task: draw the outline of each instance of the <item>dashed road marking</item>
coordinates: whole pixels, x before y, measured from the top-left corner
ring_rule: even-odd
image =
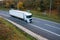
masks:
[[[29,24],[35,27],[48,32],[55,35],[60,37],[60,35],[56,33],[43,28],[35,25],[33,24]]]
[[[55,28],[60,30],[60,28],[47,24],[44,24],[50,27]]]

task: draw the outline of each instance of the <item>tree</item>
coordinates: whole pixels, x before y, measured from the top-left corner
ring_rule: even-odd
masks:
[[[58,17],[60,17],[60,6],[58,6]]]
[[[17,9],[23,9],[23,2],[20,2],[20,0],[17,4]]]
[[[41,11],[44,12],[45,10],[45,6],[43,0],[41,0],[40,3],[39,8],[40,6]]]
[[[9,8],[9,3],[7,1],[5,7],[8,8]]]

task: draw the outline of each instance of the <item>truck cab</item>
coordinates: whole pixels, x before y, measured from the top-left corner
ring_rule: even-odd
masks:
[[[32,21],[32,15],[28,15],[27,17],[26,15],[27,21],[27,22],[31,23]]]
[[[31,23],[32,21],[32,14],[27,12],[25,13],[24,11],[25,17],[24,17],[26,21],[26,22]]]

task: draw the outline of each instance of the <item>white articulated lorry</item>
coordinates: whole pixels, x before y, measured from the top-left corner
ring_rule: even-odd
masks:
[[[22,19],[29,23],[33,22],[32,21],[32,14],[28,12],[17,10],[12,9],[10,10],[9,11],[10,16],[11,15]]]

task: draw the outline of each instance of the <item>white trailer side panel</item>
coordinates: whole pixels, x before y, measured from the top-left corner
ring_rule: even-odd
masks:
[[[23,19],[24,17],[24,13],[21,12],[17,10],[10,10],[10,14],[12,15]]]

